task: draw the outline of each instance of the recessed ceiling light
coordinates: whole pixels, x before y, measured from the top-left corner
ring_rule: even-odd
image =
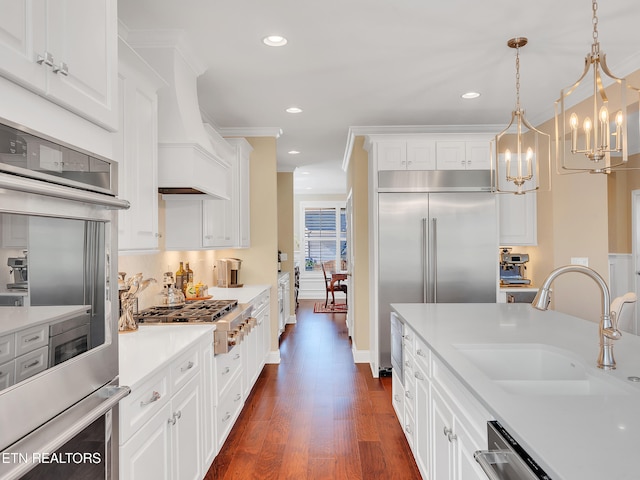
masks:
[[[307,187],[304,189],[309,190],[313,189],[311,188],[313,187]]]
[[[463,94],[460,96],[464,99],[474,99],[479,97],[480,95],[480,93],[476,92],[467,92]]]
[[[269,35],[271,36],[264,37],[262,41],[265,45],[275,47],[279,47],[283,46],[287,44],[287,40],[285,37],[278,35]]]
[[[298,173],[302,174],[303,175],[310,175],[310,172],[308,171],[299,171]]]
[[[302,109],[298,107],[293,106],[288,108],[285,111],[288,113],[300,113],[303,111]]]
[[[300,153],[300,151],[294,150],[291,150],[287,152],[289,153],[287,154],[296,155]]]

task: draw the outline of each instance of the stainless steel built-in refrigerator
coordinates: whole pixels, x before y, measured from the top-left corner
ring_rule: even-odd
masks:
[[[494,303],[496,299],[498,242],[497,231],[497,216],[495,195],[472,186],[466,192],[462,186],[458,191],[442,193],[448,186],[442,185],[437,193],[413,192],[384,192],[378,194],[378,316],[378,350],[380,371],[388,371],[391,366],[390,303]]]

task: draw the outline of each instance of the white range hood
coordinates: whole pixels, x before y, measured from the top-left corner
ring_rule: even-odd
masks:
[[[213,197],[229,199],[230,174],[233,148],[220,137],[214,146],[211,136],[206,133],[200,112],[197,93],[197,77],[205,72],[205,68],[201,62],[195,58],[185,43],[181,32],[169,31],[132,31],[127,34],[127,41],[164,79],[169,85],[158,91],[158,181],[159,191],[164,194],[205,194]]]

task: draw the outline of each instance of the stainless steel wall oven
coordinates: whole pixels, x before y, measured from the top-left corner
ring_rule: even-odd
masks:
[[[8,257],[26,256],[29,272],[22,306],[0,306],[0,371],[15,372],[0,382],[0,454],[5,461],[0,462],[0,479],[29,478],[56,478],[53,459],[65,455],[70,460],[59,478],[118,478],[117,403],[129,390],[118,385],[117,320],[118,316],[117,259],[117,209],[128,208],[128,202],[117,198],[117,164],[93,154],[73,148],[0,119],[0,255]],[[30,356],[39,359],[39,369],[18,376],[18,366],[34,364],[22,361]],[[83,437],[98,439],[94,451],[84,451]],[[75,477],[84,469],[101,473],[88,477]]]

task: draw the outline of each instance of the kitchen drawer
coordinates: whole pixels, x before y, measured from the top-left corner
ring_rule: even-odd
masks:
[[[0,365],[0,390],[7,388],[15,383],[15,359]]]
[[[36,374],[45,370],[48,365],[48,347],[46,344],[45,346],[18,357],[15,359],[15,383],[17,383]]]
[[[415,359],[417,368],[420,368],[427,377],[431,378],[431,370],[430,366],[431,362],[431,352],[425,342],[420,338],[416,336],[415,343]]]
[[[403,348],[407,351],[413,355],[415,351],[415,339],[416,335],[410,328],[404,325],[403,336]]]
[[[44,324],[20,331],[16,333],[15,355],[19,356],[42,347],[48,344],[49,334],[49,328],[48,324]]]
[[[403,427],[404,432],[411,449],[413,451],[415,443],[415,432],[416,427],[414,417],[412,412],[405,408]]]
[[[404,416],[405,391],[404,387],[401,381],[396,374],[392,374],[392,403],[398,419],[401,423]]]
[[[269,294],[268,290],[258,296],[253,302],[253,310],[252,315],[255,316],[261,313],[261,310],[267,307],[269,303]]]
[[[241,371],[243,359],[242,358],[240,346],[237,346],[227,353],[216,356],[216,396],[218,401],[215,405],[219,405],[220,400],[225,394],[227,388],[237,373]]]
[[[171,395],[176,392],[194,376],[200,371],[200,363],[199,352],[197,348],[193,348],[182,355],[172,363],[170,376],[171,382]]]
[[[15,334],[11,334],[0,337],[0,364],[7,362],[15,358]]]
[[[221,448],[236,420],[243,406],[242,393],[242,376],[237,376],[230,385],[224,396],[220,399],[220,403],[216,409],[216,427],[218,443],[218,448]]]
[[[119,439],[121,446],[136,432],[157,412],[168,402],[170,396],[169,391],[169,372],[165,370],[153,376],[139,387],[134,388],[130,395],[120,401],[120,439]]]

